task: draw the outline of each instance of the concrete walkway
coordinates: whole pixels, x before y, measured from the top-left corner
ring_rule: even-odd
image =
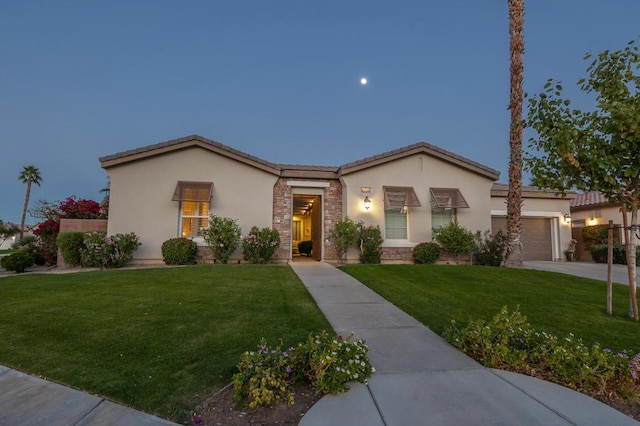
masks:
[[[168,426],[176,424],[166,420],[117,404],[94,395],[89,394],[13,370],[0,365],[0,426],[7,426],[39,426],[43,425],[52,426],[70,426],[74,425],[91,426],[115,425],[130,426]]]
[[[294,262],[290,265],[303,282],[336,332],[345,335],[353,331],[357,337],[365,340],[371,349],[370,359],[377,370],[367,384],[354,384],[349,392],[321,399],[302,419],[300,426],[333,425],[400,426],[411,425],[639,425],[633,419],[598,401],[563,387],[527,376],[485,368],[450,345],[433,332],[350,276],[327,264],[319,262],[305,263]]]

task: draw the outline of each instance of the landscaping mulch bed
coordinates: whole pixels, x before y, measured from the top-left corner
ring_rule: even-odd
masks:
[[[237,407],[234,397],[234,389],[232,383],[224,388],[197,408],[189,423],[207,426],[244,426],[248,425],[259,426],[283,425],[290,426],[296,426],[305,414],[323,395],[317,395],[310,385],[300,385],[295,388],[295,403],[291,406],[287,406],[283,403],[267,407],[250,408],[246,407]]]

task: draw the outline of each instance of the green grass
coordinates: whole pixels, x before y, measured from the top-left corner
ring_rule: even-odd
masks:
[[[573,333],[587,344],[598,342],[607,347],[617,350],[627,349],[640,353],[640,325],[628,318],[629,291],[627,286],[613,284],[613,316],[606,315],[606,282],[541,271],[471,266],[425,265],[354,265],[341,268],[439,334],[454,320],[459,324],[466,324],[469,320],[482,319],[490,320],[504,305],[513,311],[519,306],[520,311],[538,331],[544,331],[563,337]]]
[[[262,336],[276,344],[281,337],[285,345],[293,345],[304,340],[309,333],[331,328],[302,284],[289,266],[204,265],[191,267],[104,271],[59,275],[42,274],[5,277],[0,280],[0,363],[104,396],[137,408],[182,422],[193,408],[229,382],[242,353],[255,348]]]

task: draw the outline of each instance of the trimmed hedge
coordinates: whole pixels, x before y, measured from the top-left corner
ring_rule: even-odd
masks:
[[[19,273],[25,272],[26,268],[33,266],[35,264],[35,260],[33,254],[26,250],[22,250],[0,259],[0,266],[8,271]]]
[[[191,265],[197,263],[198,255],[198,250],[197,243],[187,238],[172,238],[164,242],[161,247],[164,262],[169,265]]]
[[[81,251],[85,248],[84,243],[85,232],[61,232],[57,238],[57,244],[63,257],[65,264],[71,266],[77,266],[81,265]]]
[[[608,245],[604,244],[595,244],[590,247],[590,252],[593,259],[595,263],[607,263],[608,259]],[[626,256],[626,249],[624,244],[613,244],[613,263],[627,265]],[[636,265],[640,265],[640,245],[636,249]]]
[[[440,248],[438,244],[433,242],[424,242],[414,246],[412,254],[414,263],[419,264],[434,264],[440,255]]]

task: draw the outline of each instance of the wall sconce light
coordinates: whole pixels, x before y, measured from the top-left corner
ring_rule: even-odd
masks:
[[[597,224],[597,220],[594,216],[593,218],[589,218],[588,220],[588,224],[589,226],[593,226]]]
[[[570,214],[564,214],[564,223],[569,224],[571,223],[571,218]]]
[[[364,208],[367,210],[369,210],[371,206],[371,200],[367,197],[369,196],[365,196],[364,200],[363,201]]]

